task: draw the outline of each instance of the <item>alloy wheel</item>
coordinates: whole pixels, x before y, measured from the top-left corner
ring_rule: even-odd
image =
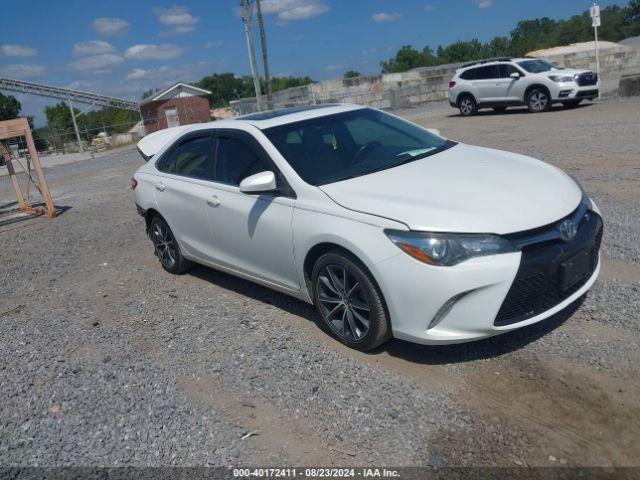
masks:
[[[338,265],[327,265],[318,274],[317,297],[321,313],[329,326],[342,338],[350,342],[356,342],[364,338],[369,330],[371,308],[363,289],[359,281],[343,267]]]
[[[469,115],[471,114],[473,110],[473,106],[472,102],[469,98],[465,98],[461,101],[460,108],[461,110],[464,115]]]
[[[175,241],[167,225],[162,222],[155,222],[153,226],[152,237],[156,253],[162,263],[166,268],[170,269],[175,266],[176,256]]]
[[[530,98],[530,104],[533,110],[537,111],[541,111],[545,110],[548,104],[548,96],[543,92],[539,91],[535,91]]]

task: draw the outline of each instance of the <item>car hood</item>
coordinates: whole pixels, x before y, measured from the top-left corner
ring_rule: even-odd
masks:
[[[386,170],[319,187],[332,199],[345,208],[402,222],[412,230],[489,233],[503,234],[527,230],[549,224],[571,213],[578,205],[582,196],[580,188],[569,176],[556,167],[523,155],[485,148],[459,144],[434,155]]]

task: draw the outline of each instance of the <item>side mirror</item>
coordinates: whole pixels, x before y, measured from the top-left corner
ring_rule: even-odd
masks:
[[[432,129],[430,128],[426,130],[433,134],[437,136],[441,137],[441,134],[439,130],[437,129]]]
[[[241,181],[239,188],[241,192],[249,194],[256,194],[269,192],[273,192],[277,190],[277,186],[275,174],[271,171],[264,171],[247,177]]]
[[[510,74],[510,78],[515,79],[516,79],[516,80],[520,78],[520,74],[517,72],[513,72]]]

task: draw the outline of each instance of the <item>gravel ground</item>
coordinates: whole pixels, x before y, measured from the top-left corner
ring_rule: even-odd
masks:
[[[5,465],[315,465],[638,465],[640,414],[638,375],[640,362],[640,202],[640,98],[533,115],[518,111],[461,118],[445,105],[435,104],[399,113],[457,140],[529,154],[557,165],[577,177],[594,197],[605,217],[602,275],[589,296],[573,308],[535,326],[478,343],[435,348],[394,341],[369,355],[348,350],[317,327],[311,306],[250,283],[200,266],[185,276],[170,276],[159,267],[126,185],[141,161],[134,151],[46,170],[55,203],[68,209],[55,220],[39,219],[0,225],[0,390],[0,464]],[[0,206],[9,202],[11,192],[0,189]]]

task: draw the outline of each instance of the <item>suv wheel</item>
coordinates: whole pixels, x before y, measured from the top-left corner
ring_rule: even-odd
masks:
[[[533,113],[537,113],[547,111],[550,107],[550,97],[548,93],[544,90],[540,88],[534,88],[529,92],[527,100],[527,104],[529,111]]]
[[[477,104],[474,98],[470,95],[464,95],[459,102],[459,109],[462,116],[470,116],[474,115],[477,111]]]
[[[391,338],[390,324],[383,297],[373,278],[364,265],[353,256],[338,251],[333,251],[321,256],[314,266],[312,276],[313,297],[316,308],[324,323],[338,340],[349,347],[364,351],[375,348]]]
[[[155,253],[164,269],[173,274],[178,274],[186,272],[192,265],[190,261],[184,258],[181,253],[180,248],[170,228],[164,219],[159,215],[155,215],[151,221],[149,228],[149,235],[154,245]]]

